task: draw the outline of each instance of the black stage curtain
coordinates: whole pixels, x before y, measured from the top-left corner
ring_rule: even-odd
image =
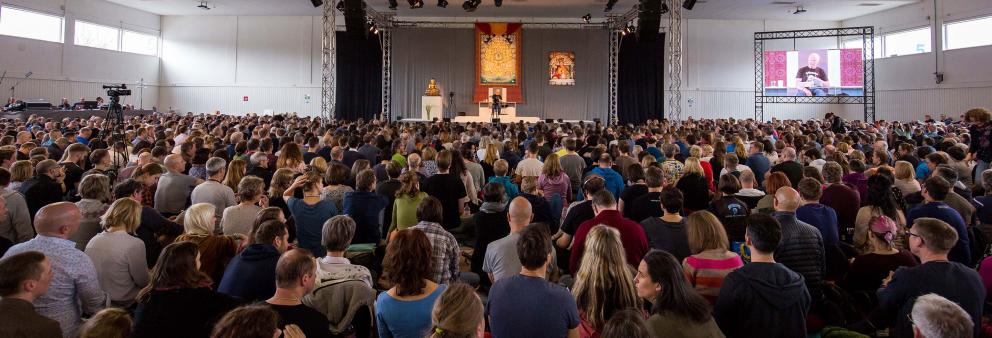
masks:
[[[644,122],[649,119],[660,119],[664,117],[664,66],[667,61],[664,52],[664,34],[658,33],[658,40],[647,42],[638,42],[634,34],[628,34],[621,38],[618,69],[618,119],[621,124],[632,123],[636,124]]]
[[[382,70],[382,49],[377,35],[370,34],[368,38],[355,38],[342,31],[337,31],[336,36],[336,55],[337,59],[336,70],[336,100],[334,116],[338,119],[355,120],[362,118],[367,120],[377,118],[382,109],[381,96]]]

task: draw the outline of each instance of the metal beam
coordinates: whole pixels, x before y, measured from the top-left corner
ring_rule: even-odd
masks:
[[[321,61],[321,117],[325,123],[333,119],[334,110],[336,99],[336,54],[335,19],[335,15],[333,1],[325,1],[323,6],[322,17]]]

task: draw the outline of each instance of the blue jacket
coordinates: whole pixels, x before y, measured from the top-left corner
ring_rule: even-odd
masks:
[[[935,218],[945,222],[952,226],[958,232],[958,240],[955,245],[948,254],[948,259],[968,266],[972,265],[971,261],[970,244],[969,235],[963,219],[957,211],[946,204],[942,202],[934,202],[920,205],[910,211],[907,216],[907,225],[911,227],[915,219],[926,217]]]
[[[613,194],[614,198],[618,200],[625,186],[622,176],[614,170],[610,168],[596,167],[590,171],[589,174],[596,174],[603,177],[605,180],[605,189]]]
[[[252,244],[230,261],[219,284],[217,291],[232,296],[240,298],[248,302],[252,302],[271,298],[275,291],[275,277],[276,264],[281,254],[272,244]]]
[[[489,178],[488,183],[501,183],[504,187],[507,198],[506,201],[511,201],[520,194],[519,188],[516,184],[512,182],[510,177],[504,176],[494,176]]]
[[[356,230],[351,244],[370,243],[378,243],[382,237],[381,232],[381,213],[389,202],[385,196],[379,195],[373,192],[361,191],[356,191],[352,192],[346,192],[343,199],[343,207],[344,213],[352,218],[356,223]]]
[[[824,245],[837,245],[839,242],[839,232],[837,215],[834,209],[824,204],[817,203],[813,204],[807,204],[802,206],[796,210],[796,216],[801,221],[809,224],[817,228],[821,233]]]
[[[767,157],[760,153],[751,155],[747,158],[745,165],[752,170],[755,175],[756,180],[759,185],[763,184],[765,173],[769,171],[771,166],[770,162]]]

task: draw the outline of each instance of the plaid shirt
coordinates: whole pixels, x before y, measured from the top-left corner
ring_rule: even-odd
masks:
[[[447,284],[453,281],[457,278],[459,270],[458,264],[459,250],[459,245],[454,236],[437,223],[429,222],[420,222],[413,227],[425,233],[431,244],[432,248],[432,257],[433,261],[432,268],[433,272],[431,280],[439,284]]]

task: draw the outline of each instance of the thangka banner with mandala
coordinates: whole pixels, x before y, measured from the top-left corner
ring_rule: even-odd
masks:
[[[505,88],[506,96],[502,98],[504,102],[510,102],[523,103],[521,84],[522,79],[521,66],[522,59],[521,46],[522,23],[476,23],[476,83],[474,93],[474,102],[481,102],[488,101],[488,88]]]

